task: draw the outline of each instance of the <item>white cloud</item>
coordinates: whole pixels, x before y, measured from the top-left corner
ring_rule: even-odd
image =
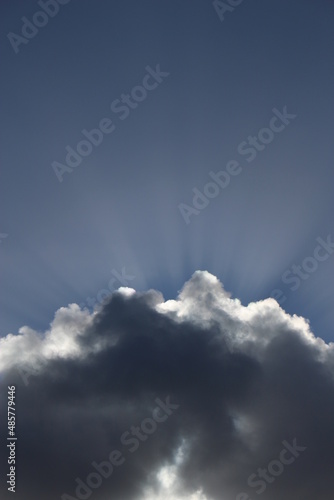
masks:
[[[205,271],[197,271],[185,285],[175,300],[164,301],[162,293],[152,290],[145,293],[122,287],[92,313],[74,304],[59,309],[46,333],[40,333],[24,325],[17,334],[0,339],[0,372],[13,381],[13,368],[38,370],[22,397],[27,398],[21,409],[21,419],[28,435],[38,432],[43,434],[38,422],[52,420],[53,434],[60,437],[71,429],[69,442],[55,438],[51,449],[43,447],[43,435],[39,452],[45,462],[57,461],[58,478],[66,476],[66,488],[75,490],[74,480],[70,475],[72,463],[79,465],[80,477],[87,477],[87,467],[95,458],[98,462],[109,453],[112,443],[119,443],[121,433],[149,415],[151,402],[168,394],[179,409],[147,442],[141,443],[140,450],[126,459],[132,472],[130,484],[126,467],[110,484],[110,494],[121,495],[124,500],[210,500],[218,498],[233,498],[238,492],[247,490],[251,499],[255,493],[247,483],[248,476],[277,455],[283,441],[295,439],[308,449],[302,464],[271,486],[270,499],[280,500],[288,487],[286,498],[331,498],[332,487],[321,471],[333,461],[327,442],[334,439],[332,427],[334,415],[334,343],[328,344],[313,334],[307,319],[286,313],[273,298],[244,305],[228,293],[216,277]],[[45,468],[40,497],[48,490],[50,478]],[[24,500],[36,497],[33,487]],[[33,462],[25,465],[26,471],[38,466]],[[33,400],[44,417],[35,414]],[[81,440],[85,428],[85,441]],[[62,460],[68,455],[68,463]]]
[[[264,348],[275,337],[289,331],[294,331],[306,342],[313,345],[322,361],[334,359],[334,343],[326,344],[322,339],[314,337],[307,320],[301,317],[287,314],[274,299],[270,298],[243,306],[238,298],[232,299],[219,280],[207,271],[196,271],[191,278],[184,286],[176,300],[164,301],[160,293],[154,292],[155,310],[179,323],[188,322],[207,328],[216,325],[232,350],[245,351],[252,349],[252,353],[260,359]],[[80,339],[92,325],[98,311],[91,313],[87,309],[81,310],[77,304],[71,304],[66,307],[62,307],[57,311],[49,329],[44,333],[40,333],[26,326],[21,327],[17,335],[10,334],[0,339],[0,372],[15,366],[26,364],[38,366],[48,360],[56,358],[71,358],[82,357],[102,348],[101,339],[96,340],[89,348],[83,349]],[[121,287],[114,293],[128,298],[140,295],[133,288]]]

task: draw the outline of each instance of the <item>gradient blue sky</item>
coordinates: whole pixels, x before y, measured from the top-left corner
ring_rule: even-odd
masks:
[[[81,303],[108,287],[112,269],[121,272],[122,268],[135,277],[129,285],[139,290],[156,288],[170,299],[197,268],[207,270],[217,276],[231,293],[245,304],[269,296],[273,288],[281,288],[287,296],[283,308],[310,319],[314,334],[333,341],[334,255],[319,264],[318,269],[293,292],[280,280],[283,273],[313,254],[317,237],[334,236],[333,217],[333,25],[334,3],[328,0],[245,0],[221,21],[210,0],[134,1],[70,1],[16,54],[7,37],[8,32],[21,33],[23,15],[30,19],[40,8],[34,0],[19,0],[1,3],[1,58],[3,67],[1,84],[2,142],[1,215],[0,232],[9,235],[1,240],[1,336],[16,332],[24,324],[44,331],[58,308],[71,302]],[[180,203],[191,204],[193,188],[203,189],[211,171],[220,171],[230,159],[238,159],[243,170],[188,226],[177,208]],[[52,161],[64,162],[67,144],[74,148],[83,137],[80,130],[95,128],[103,117],[112,119],[116,127],[60,184],[52,167]],[[240,143],[270,123],[273,108],[284,109],[298,116],[250,163],[236,151]],[[148,65],[154,69],[158,65],[169,74],[124,121],[109,108],[112,102],[142,83]]]

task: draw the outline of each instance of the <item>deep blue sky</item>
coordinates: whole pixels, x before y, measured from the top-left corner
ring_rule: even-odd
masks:
[[[24,15],[30,20],[40,8],[34,0],[17,0],[1,4],[1,58],[2,62],[1,99],[2,126],[1,233],[9,235],[1,240],[1,335],[16,333],[23,324],[45,331],[57,308],[72,302],[82,303],[108,286],[112,270],[124,270],[135,277],[128,285],[140,290],[155,287],[171,298],[196,269],[205,269],[216,275],[230,292],[244,303],[267,297],[274,288],[281,288],[286,296],[284,309],[309,318],[315,334],[333,340],[334,254],[319,264],[317,270],[294,291],[282,283],[281,274],[313,254],[318,237],[334,236],[333,217],[333,25],[334,3],[327,0],[245,0],[221,21],[210,0],[94,1],[70,1],[27,43],[19,46],[17,55],[6,35],[10,32],[21,34]],[[191,205],[194,187],[201,191],[210,179],[209,172],[224,169],[229,160],[238,160],[243,170],[199,215],[193,215],[186,225],[177,206],[182,203]],[[73,148],[84,138],[80,130],[96,128],[102,118],[112,118],[115,128],[72,173],[65,173],[60,183],[51,165],[55,161],[64,163],[67,144]],[[268,125],[275,109],[284,110],[297,115],[250,164],[237,152],[238,144]],[[109,108],[112,102],[142,83],[148,67],[155,68],[170,74],[123,120]]]

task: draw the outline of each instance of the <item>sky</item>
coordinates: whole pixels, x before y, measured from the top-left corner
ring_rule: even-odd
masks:
[[[284,442],[299,442],[311,453],[301,452],[295,464],[266,486],[261,498],[330,498],[332,489],[327,470],[333,458],[320,448],[333,438],[329,423],[334,411],[328,402],[333,397],[334,247],[333,206],[333,2],[329,0],[211,0],[156,1],[16,0],[0,4],[0,54],[3,68],[0,86],[2,123],[0,222],[1,309],[0,322],[0,399],[7,398],[7,386],[17,386],[20,437],[18,444],[17,499],[60,498],[63,493],[75,497],[75,477],[85,480],[93,461],[105,460],[125,430],[153,414],[157,398],[163,405],[168,397],[180,407],[132,454],[123,445],[125,464],[89,496],[93,499],[106,500],[112,495],[123,500],[179,499],[202,500],[257,498],[256,487],[247,486],[247,477],[280,455]],[[7,471],[6,429],[2,428],[1,458]],[[2,477],[0,487],[10,496]]]

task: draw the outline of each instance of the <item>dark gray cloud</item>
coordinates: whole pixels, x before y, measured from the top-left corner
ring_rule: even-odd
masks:
[[[165,302],[161,294],[155,291],[140,293],[124,288],[114,293],[103,306],[92,314],[74,305],[58,310],[49,331],[41,334],[24,327],[20,334],[0,339],[1,401],[1,422],[6,422],[6,386],[16,384],[17,442],[17,500],[89,498],[99,500],[114,498],[125,500],[178,499],[206,500],[233,499],[277,499],[330,500],[334,486],[332,482],[334,431],[334,347],[315,337],[304,319],[286,314],[272,298],[243,307],[238,299],[232,299],[215,277],[206,272],[196,272],[174,301]],[[102,484],[97,488],[76,490],[78,477],[86,484],[91,472],[90,481]],[[7,448],[1,446],[1,470],[7,470]],[[1,442],[6,443],[6,427],[1,423]],[[108,462],[98,474],[93,463]],[[11,498],[2,480],[2,498]],[[109,460],[115,460],[112,472]],[[101,478],[102,471],[110,477]]]

